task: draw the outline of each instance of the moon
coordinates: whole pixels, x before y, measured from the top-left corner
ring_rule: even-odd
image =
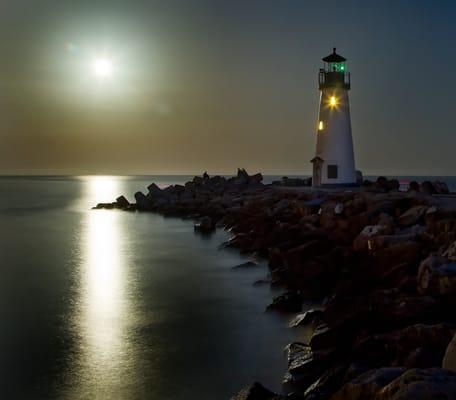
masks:
[[[107,58],[98,58],[93,61],[92,69],[95,76],[101,79],[109,78],[112,76],[113,72],[113,61]]]

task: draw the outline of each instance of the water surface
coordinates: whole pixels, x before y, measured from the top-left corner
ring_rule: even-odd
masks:
[[[237,252],[216,249],[227,237],[223,231],[209,237],[194,235],[192,222],[151,214],[89,209],[97,202],[110,201],[121,193],[130,194],[146,187],[153,179],[144,177],[60,177],[0,178],[1,261],[0,298],[0,385],[1,397],[35,399],[226,399],[242,386],[255,380],[267,382],[277,390],[286,365],[281,348],[295,336],[286,326],[287,320],[263,311],[271,297],[269,286],[253,287],[252,283],[266,275],[266,267],[261,267],[250,271],[232,270],[233,266],[245,261]],[[165,184],[185,181],[185,177],[173,177],[159,182]]]

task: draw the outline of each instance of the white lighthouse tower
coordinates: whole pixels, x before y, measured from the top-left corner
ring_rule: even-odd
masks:
[[[356,175],[351,127],[348,91],[350,87],[350,74],[346,69],[346,59],[338,54],[335,47],[332,54],[323,58],[324,66],[319,72],[319,79],[320,101],[317,128],[317,138],[316,155],[311,161],[313,165],[313,187],[350,186],[356,185]]]

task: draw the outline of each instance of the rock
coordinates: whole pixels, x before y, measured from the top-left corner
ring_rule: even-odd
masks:
[[[358,252],[367,250],[371,249],[369,243],[371,239],[377,236],[382,235],[388,232],[388,226],[384,225],[369,225],[364,227],[360,234],[356,237],[353,243],[353,249]]]
[[[378,177],[375,183],[375,185],[376,189],[384,191],[387,191],[388,189],[388,179],[382,176]]]
[[[138,209],[141,210],[147,210],[149,209],[151,205],[148,199],[142,192],[139,191],[134,194],[134,195]]]
[[[124,209],[130,206],[130,204],[128,200],[122,195],[123,196],[118,197],[116,200],[117,205],[121,208]]]
[[[315,381],[330,365],[334,358],[334,349],[328,349],[320,351],[312,351],[309,347],[298,344],[291,344],[295,347],[292,349],[293,353],[288,358],[288,373],[285,375],[283,383],[288,387],[292,389],[298,387],[306,387]]]
[[[433,187],[437,194],[449,194],[450,192],[446,183],[439,181],[433,181],[432,183]]]
[[[437,352],[433,349],[423,347],[419,347],[409,353],[407,357],[404,362],[404,366],[408,369],[415,368],[419,368],[440,367],[442,363],[442,356],[441,351]]]
[[[414,191],[412,192],[418,192],[420,190],[420,186],[418,182],[414,181],[410,181],[412,182],[409,182],[408,192]]]
[[[451,261],[456,261],[456,241],[455,241],[444,251],[442,255],[447,259]]]
[[[391,191],[398,191],[400,188],[400,184],[398,180],[396,179],[392,179],[388,181],[387,186],[388,190]]]
[[[344,204],[342,203],[337,203],[334,208],[334,211],[335,215],[341,215],[343,213],[344,209]]]
[[[456,373],[456,334],[455,334],[450,342],[447,347],[442,364],[442,368],[448,370],[452,371]]]
[[[418,224],[419,223],[424,223],[424,217],[428,208],[427,206],[414,206],[405,212],[398,218],[398,222],[400,226],[404,227]]]
[[[256,286],[260,286],[268,284],[271,284],[272,283],[270,279],[260,279],[258,280],[257,280],[251,285]]]
[[[272,304],[268,305],[267,310],[275,310],[283,312],[297,312],[301,311],[302,307],[302,298],[298,292],[290,291],[278,296],[274,298]]]
[[[358,377],[347,383],[337,392],[331,397],[331,400],[374,400],[376,395],[383,388],[403,374],[404,370],[403,368],[381,368],[379,369],[371,370],[364,373]]]
[[[375,400],[430,400],[434,399],[445,400],[456,400],[456,373],[436,368],[431,368],[429,369],[414,369],[408,370],[380,390],[377,394]]]
[[[409,324],[419,322],[427,322],[435,320],[439,315],[440,308],[438,302],[433,298],[429,296],[424,296],[408,295],[392,290],[393,291],[384,290],[376,293],[370,297],[370,316],[374,318],[374,322],[381,325],[386,324],[390,326],[395,326]]]
[[[304,393],[304,398],[307,400],[325,400],[329,398],[335,391],[339,389],[343,380],[347,368],[342,365],[337,365],[330,368],[326,371],[313,383],[308,387]]]
[[[238,168],[237,175],[235,179],[235,183],[238,184],[248,184],[249,180],[249,176],[246,170]]]
[[[448,263],[444,264],[442,259],[432,254],[419,265],[417,289],[419,293],[446,297],[452,299],[456,299],[456,263]]]
[[[148,191],[148,193],[154,196],[163,194],[162,193],[162,191],[154,182],[147,187]]]
[[[283,397],[266,389],[264,386],[257,382],[256,382],[244,388],[230,399],[233,400],[280,400],[284,399]]]
[[[262,174],[261,173],[257,173],[249,177],[249,183],[254,184],[258,184],[262,182],[263,178]]]
[[[422,366],[427,367],[440,366],[443,359],[444,353],[456,330],[455,326],[448,324],[425,324],[419,323],[389,332],[380,334],[375,334],[358,340],[354,347],[353,352],[355,359],[365,364],[375,366],[389,365],[392,366],[406,366],[413,367]]]
[[[321,310],[316,309],[312,309],[300,314],[298,314],[289,324],[290,327],[295,327],[304,326],[308,324],[313,322],[315,319],[319,319],[323,315],[323,311]]]
[[[429,181],[423,181],[420,185],[420,192],[430,195],[437,194],[437,192],[434,187],[432,183]]]
[[[252,261],[248,261],[237,265],[231,268],[236,269],[243,269],[247,268],[256,267],[260,265],[256,262]]]
[[[206,216],[200,219],[199,223],[195,224],[194,227],[195,231],[198,231],[204,233],[208,233],[212,232],[215,228],[215,225],[210,217]]]

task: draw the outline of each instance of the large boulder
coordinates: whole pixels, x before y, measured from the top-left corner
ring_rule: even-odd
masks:
[[[374,400],[375,397],[380,390],[404,373],[404,368],[381,368],[379,369],[371,370],[364,373],[358,377],[347,383],[337,392],[331,397],[331,400]]]
[[[353,247],[355,251],[363,251],[371,249],[371,243],[373,238],[382,235],[387,234],[389,230],[390,230],[388,226],[384,225],[369,225],[364,227],[364,228],[355,239],[353,243]]]
[[[443,257],[453,262],[456,262],[456,241],[451,244],[448,247],[443,253]]]
[[[447,347],[442,364],[442,368],[452,371],[456,373],[456,333]]]
[[[289,389],[303,388],[306,387],[315,381],[330,365],[334,358],[334,349],[327,349],[319,351],[312,351],[310,347],[300,343],[294,342],[287,346],[288,358],[288,371],[285,376],[283,382]]]
[[[398,218],[398,222],[400,226],[405,227],[415,225],[420,223],[424,223],[424,217],[429,207],[422,205],[418,205],[411,208],[406,211]]]
[[[444,353],[448,345],[456,330],[455,326],[448,324],[435,324],[433,325],[420,323],[390,332],[379,334],[375,334],[358,341],[354,348],[354,354],[357,360],[367,364],[376,366],[382,365],[415,367],[436,367],[441,365]]]
[[[297,312],[301,311],[302,307],[302,299],[301,295],[297,292],[293,291],[290,291],[285,293],[274,298],[272,304],[268,305],[267,310],[274,310],[282,312]]]
[[[264,387],[261,383],[256,382],[244,388],[232,397],[231,400],[281,400],[285,398],[275,393],[270,391]]]
[[[445,182],[437,181],[433,181],[432,184],[434,188],[434,189],[437,193],[438,194],[449,194],[450,192],[446,183]]]
[[[441,258],[434,255],[431,255],[423,261],[420,265],[418,273],[418,293],[427,294],[454,299],[456,298],[456,263],[453,262],[447,263]]]
[[[125,196],[121,195],[123,196],[119,196],[116,200],[116,203],[118,207],[124,209],[129,207],[130,205],[129,201],[127,200]]]
[[[377,394],[374,400],[433,400],[437,399],[442,400],[456,400],[456,373],[436,368],[431,368],[429,369],[411,369],[406,371],[400,376],[381,389]]]
[[[148,199],[146,195],[145,195],[140,191],[139,191],[134,194],[134,195],[138,209],[141,210],[146,210],[150,209],[151,205],[151,201]]]
[[[200,219],[198,223],[195,223],[194,227],[195,231],[198,231],[202,233],[208,233],[212,232],[215,228],[215,225],[213,221],[210,217],[206,216],[205,216]]]

